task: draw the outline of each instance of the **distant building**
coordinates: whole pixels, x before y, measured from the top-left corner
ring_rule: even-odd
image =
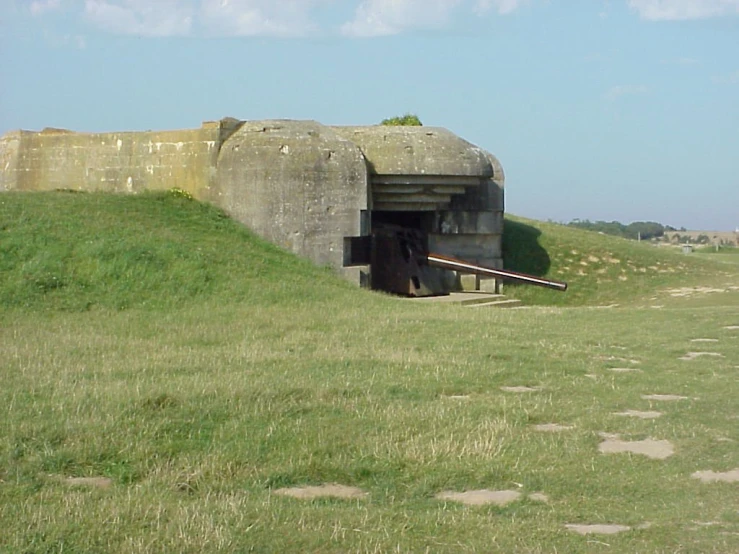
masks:
[[[692,230],[688,231],[665,231],[664,236],[665,240],[675,243],[705,244],[714,245],[739,246],[739,230],[734,232],[728,231],[717,231]]]

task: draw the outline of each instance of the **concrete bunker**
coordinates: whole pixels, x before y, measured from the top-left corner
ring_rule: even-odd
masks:
[[[0,191],[72,189],[134,193],[144,190],[182,188],[200,200],[212,202],[263,237],[320,265],[328,265],[360,285],[410,296],[441,294],[459,290],[498,290],[498,279],[424,264],[414,253],[433,252],[490,268],[502,268],[502,243],[504,198],[504,175],[497,158],[443,128],[367,126],[361,127],[326,126],[314,121],[275,120],[243,121],[229,118],[204,124],[199,130],[84,134],[52,129],[37,133],[19,130],[0,137]]]
[[[351,241],[346,245],[352,252],[346,257],[355,263],[368,263],[372,288],[412,296],[442,294],[457,290],[498,290],[497,279],[486,279],[428,265],[417,254],[431,251],[444,255],[463,258],[475,264],[493,268],[502,268],[503,192],[504,177],[501,166],[495,157],[444,129],[424,127],[373,127],[334,127],[337,132],[357,145],[367,161],[369,197],[369,235]]]

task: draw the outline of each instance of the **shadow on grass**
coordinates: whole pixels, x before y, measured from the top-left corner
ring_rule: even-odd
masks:
[[[547,252],[539,243],[539,238],[542,234],[540,230],[530,225],[508,219],[505,220],[502,245],[504,265],[505,269],[538,276],[543,276],[547,274],[551,265],[551,261]]]

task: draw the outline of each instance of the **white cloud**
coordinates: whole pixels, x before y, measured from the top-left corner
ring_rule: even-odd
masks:
[[[235,36],[301,36],[315,32],[318,28],[311,20],[310,12],[320,4],[326,4],[327,0],[202,0],[201,12],[203,24],[209,34]]]
[[[448,20],[453,9],[459,4],[461,0],[362,0],[356,10],[354,19],[343,25],[341,30],[344,35],[350,36],[363,37],[389,35],[397,34],[404,30],[414,28],[437,28],[443,26]]]
[[[95,25],[116,34],[130,34],[148,36],[180,36],[189,34],[192,27],[194,11],[194,4],[192,0],[159,0],[155,2],[150,0],[86,0],[84,10],[86,18]]]
[[[348,0],[34,0],[30,5],[30,12],[37,17],[65,8],[80,14],[91,24],[110,33],[156,37],[197,35],[216,36],[303,36],[320,32],[317,17],[322,8],[334,9],[339,13],[339,4]],[[354,6],[353,18],[340,27],[344,36],[376,36],[397,34],[410,29],[439,29],[449,24],[456,11],[465,10],[469,16],[474,12],[480,15],[492,11],[507,15],[531,0],[350,0],[349,7]]]
[[[629,7],[638,12],[641,18],[648,20],[682,20],[701,19],[729,15],[739,15],[739,0],[628,0]]]
[[[527,0],[476,0],[476,4],[475,8],[477,12],[482,13],[489,11],[490,9],[494,9],[501,14],[507,14],[514,11]]]
[[[466,6],[480,15],[494,9],[500,14],[509,14],[529,0],[370,0],[361,0],[355,12],[354,18],[341,27],[342,34],[346,36],[361,37],[392,35],[411,29],[431,29],[440,28],[448,24],[455,9]]]
[[[618,85],[610,88],[603,96],[607,101],[614,101],[622,96],[644,94],[649,92],[649,88],[644,85]]]
[[[198,31],[210,36],[301,36],[315,31],[318,27],[311,22],[310,12],[319,5],[328,3],[335,0],[85,0],[84,13],[89,22],[112,33],[151,36],[178,36],[191,35]]]
[[[550,0],[72,0],[23,0],[22,5],[35,17],[46,16],[60,10],[82,13],[87,21],[100,28],[112,33],[148,36],[179,36],[204,34],[210,36],[303,36],[319,32],[317,14],[323,7],[340,11],[338,4],[354,6],[353,17],[339,28],[343,36],[364,37],[392,35],[415,29],[439,29],[449,25],[456,13],[476,14],[480,16],[493,12],[501,15],[510,14],[525,4],[545,2]],[[625,0],[630,9],[646,20],[680,20],[739,15],[739,0]],[[612,0],[601,0],[600,18],[607,18]]]
[[[32,15],[37,16],[42,15],[47,12],[58,10],[61,6],[61,0],[36,0],[30,3],[30,11]]]

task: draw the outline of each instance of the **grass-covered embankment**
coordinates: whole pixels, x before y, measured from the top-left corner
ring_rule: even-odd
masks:
[[[506,216],[503,246],[505,268],[565,281],[570,285],[566,294],[524,285],[506,285],[506,293],[522,300],[527,304],[578,305],[643,304],[666,289],[697,285],[706,286],[725,282],[735,270],[717,263],[708,256],[686,255],[677,250],[574,228],[558,224],[535,221],[513,216]]]
[[[184,303],[212,300],[238,302],[248,299],[255,303],[269,302],[288,294],[297,302],[353,289],[350,285],[338,280],[329,271],[319,269],[258,238],[215,208],[192,200],[179,192],[153,193],[138,196],[60,192],[56,193],[4,193],[0,198],[0,306],[28,309],[59,309],[75,311],[97,308],[123,309],[133,307],[168,310]]]

